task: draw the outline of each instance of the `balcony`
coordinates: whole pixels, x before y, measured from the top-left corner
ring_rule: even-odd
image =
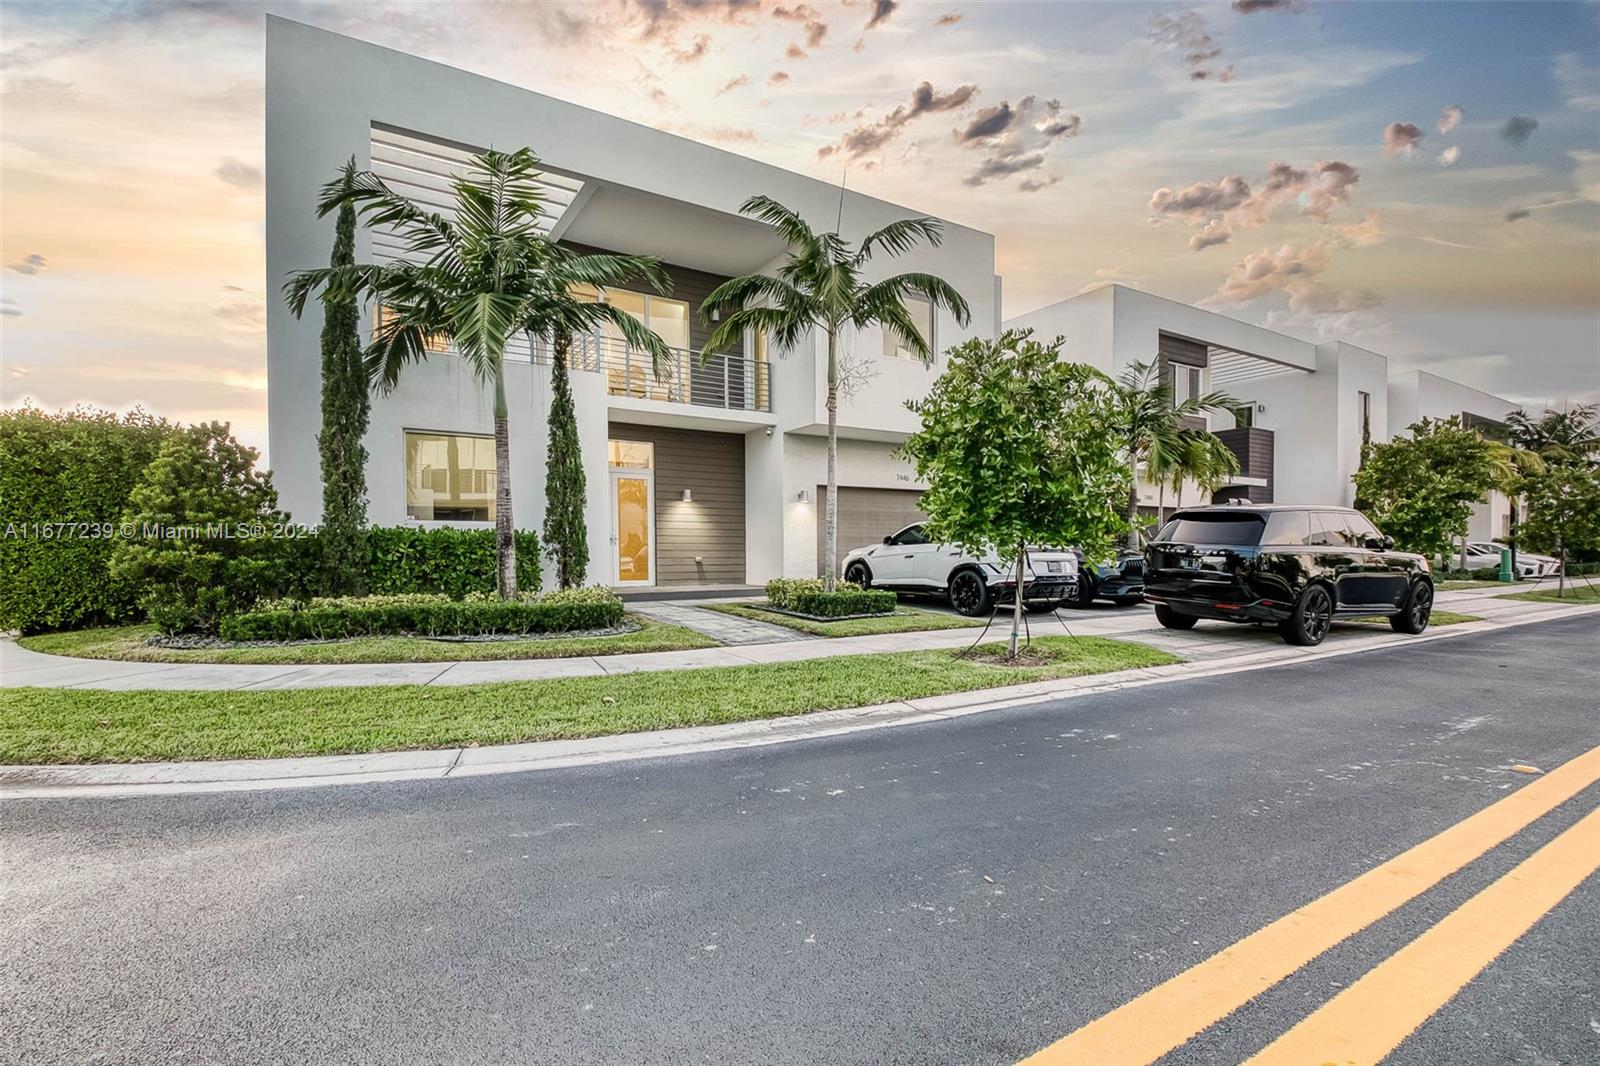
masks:
[[[1275,436],[1272,430],[1251,427],[1214,431],[1215,435],[1234,453],[1239,462],[1239,474],[1214,494],[1214,500],[1219,502],[1234,498],[1244,498],[1256,503],[1273,503],[1275,452]]]
[[[738,411],[771,412],[770,363],[731,353],[714,356],[702,363],[699,353],[679,348],[669,348],[669,357],[655,373],[649,353],[613,336],[603,335],[584,335],[574,338],[569,349],[569,369],[603,374],[608,395]],[[548,345],[540,343],[537,360],[546,363],[552,361]]]

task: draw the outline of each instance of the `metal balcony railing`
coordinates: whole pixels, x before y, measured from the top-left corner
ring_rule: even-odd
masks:
[[[605,335],[582,335],[573,338],[569,348],[568,369],[602,373],[609,395],[735,410],[767,412],[771,410],[770,364],[733,353],[717,355],[702,363],[698,352],[675,348],[669,349],[669,358],[653,369],[650,354],[618,338]],[[548,363],[554,357],[550,344],[541,340],[537,346],[536,359]]]

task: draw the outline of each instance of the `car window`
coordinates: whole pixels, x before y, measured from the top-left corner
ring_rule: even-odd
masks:
[[[893,537],[891,543],[897,545],[919,545],[928,543],[924,527],[920,525],[913,525],[901,531]]]
[[[1382,535],[1372,522],[1359,513],[1352,513],[1346,516],[1348,524],[1354,539],[1352,543],[1357,546],[1364,546],[1369,539],[1381,539]]]
[[[1352,532],[1348,524],[1346,515],[1338,512],[1312,512],[1312,520],[1316,527],[1311,532],[1310,542],[1315,545],[1338,547],[1352,547]]]
[[[1301,511],[1279,511],[1269,514],[1266,523],[1266,528],[1261,540],[1261,544],[1280,545],[1304,545],[1309,543],[1310,531],[1309,512]]]
[[[1243,546],[1260,545],[1265,522],[1261,516],[1232,513],[1205,514],[1197,513],[1175,517],[1162,528],[1157,540],[1180,543]]]

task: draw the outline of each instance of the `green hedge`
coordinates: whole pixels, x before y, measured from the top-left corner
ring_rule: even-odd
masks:
[[[460,600],[437,594],[411,594],[273,601],[257,609],[223,619],[220,635],[229,641],[331,639],[405,634],[424,637],[544,633],[607,628],[621,623],[623,603],[607,589],[589,588],[555,591],[542,597],[524,596],[505,601],[492,594],[474,593]]]
[[[120,522],[133,489],[175,426],[138,410],[122,416],[85,408],[53,414],[26,407],[0,413],[0,627],[28,632],[77,627],[138,618],[139,587],[111,575],[108,562],[120,535]]]
[[[890,613],[896,608],[895,593],[885,590],[870,590],[849,582],[839,582],[833,592],[826,592],[821,579],[775,579],[768,582],[765,588],[768,603],[772,606],[802,614],[828,618],[856,615]]]
[[[457,600],[474,593],[493,593],[498,589],[494,530],[488,529],[397,527],[373,527],[366,531],[369,563],[367,586],[372,594],[438,593]],[[540,542],[536,530],[519,530],[515,535],[518,589],[530,591],[540,589]]]

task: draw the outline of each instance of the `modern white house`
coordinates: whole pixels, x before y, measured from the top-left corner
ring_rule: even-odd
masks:
[[[266,271],[271,293],[296,269],[327,263],[333,220],[314,217],[319,188],[352,156],[413,197],[444,206],[447,181],[476,149],[531,146],[547,168],[550,235],[570,245],[658,256],[674,282],[670,295],[610,290],[602,296],[637,315],[673,347],[677,358],[661,378],[617,335],[583,338],[573,369],[573,393],[587,479],[591,582],[619,585],[727,585],[817,573],[825,465],[825,350],[816,336],[787,352],[771,351],[758,336],[702,365],[697,356],[711,329],[697,314],[702,298],[729,276],[777,269],[785,247],[770,229],[737,213],[750,195],[767,194],[850,240],[916,212],[699,143],[462,71],[283,19],[268,17],[266,73]],[[495,482],[490,392],[447,352],[412,368],[393,394],[375,397],[368,437],[369,520],[375,524],[426,523],[491,524]],[[875,330],[846,337],[844,355],[860,385],[840,403],[840,549],[916,516],[917,485],[907,465],[890,455],[916,424],[903,402],[922,395],[938,374]],[[310,310],[301,321],[272,299],[268,317],[269,450],[283,505],[297,520],[316,522],[322,509],[318,457],[320,316]],[[961,292],[972,310],[969,327],[914,305],[936,352],[974,335],[992,336],[1000,319],[993,235],[946,221],[943,244],[873,264],[881,276],[911,269],[939,274]],[[542,524],[550,366],[523,345],[509,371],[514,519],[524,529]],[[392,237],[358,233],[357,259],[404,256]]]
[[[266,264],[268,292],[275,293],[292,271],[327,263],[334,223],[314,216],[319,190],[351,156],[412,197],[444,209],[449,178],[479,149],[532,147],[544,161],[549,235],[572,246],[658,256],[673,280],[668,295],[617,290],[596,294],[638,316],[672,346],[676,357],[660,376],[617,335],[580,338],[574,354],[572,384],[587,484],[591,582],[627,587],[730,586],[819,573],[825,478],[825,346],[813,335],[791,351],[775,351],[758,335],[702,364],[698,355],[712,327],[697,315],[702,298],[729,276],[777,269],[785,248],[770,229],[737,213],[748,196],[765,193],[850,240],[917,212],[686,139],[419,58],[269,15],[266,72]],[[1424,415],[1500,420],[1515,405],[1424,373],[1390,377],[1385,357],[1341,342],[1315,344],[1123,286],[1110,285],[1005,321],[1065,340],[1064,356],[1115,373],[1134,361],[1157,359],[1179,395],[1220,388],[1242,401],[1238,410],[1206,420],[1240,457],[1240,476],[1215,494],[1219,499],[1350,504],[1363,435],[1383,441]],[[410,369],[393,394],[375,396],[368,437],[369,520],[375,524],[492,525],[495,482],[490,391],[446,350]],[[919,519],[920,483],[894,450],[917,426],[905,402],[922,397],[943,368],[943,355],[929,368],[877,330],[842,339],[853,387],[839,409],[839,555]],[[320,317],[313,308],[297,321],[280,300],[268,301],[269,450],[282,504],[298,522],[319,520]],[[879,276],[910,269],[940,274],[964,295],[973,315],[966,328],[926,305],[909,305],[935,352],[1002,328],[994,236],[945,220],[943,245],[873,263]],[[550,374],[548,354],[523,344],[514,350],[508,375],[515,523],[525,529],[542,525]],[[357,260],[407,255],[391,234],[358,230]],[[1500,534],[1504,500],[1485,505],[1473,537]],[[1159,491],[1142,483],[1141,502],[1153,510]],[[1200,489],[1190,485],[1182,502],[1201,502]]]

